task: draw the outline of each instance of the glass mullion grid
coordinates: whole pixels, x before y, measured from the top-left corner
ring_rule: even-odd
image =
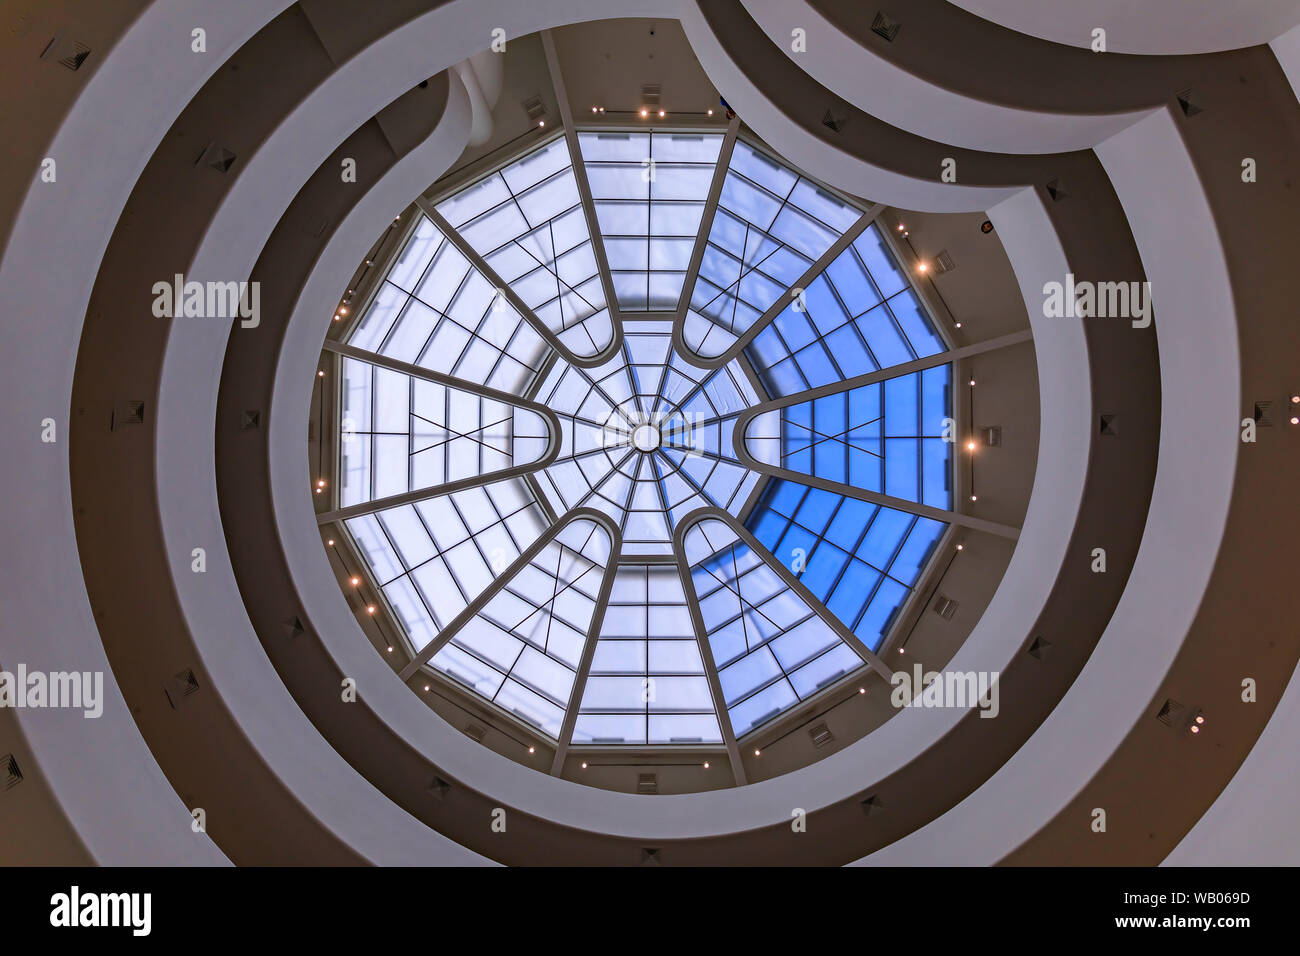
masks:
[[[491,616],[496,596],[478,613],[522,645],[507,669],[490,661],[471,643],[460,640],[467,629],[461,628],[430,663],[437,670],[436,662],[450,646],[476,660],[484,667],[501,676],[501,681],[490,698],[471,685],[466,685],[478,695],[500,706],[499,697],[512,681],[564,712],[573,701],[557,699],[549,690],[533,683],[518,670],[520,662],[530,646],[569,673],[568,694],[571,699],[577,670],[548,649],[555,619],[586,638],[592,621],[574,622],[558,613],[556,605],[561,596],[571,590],[576,590],[589,600],[592,613],[596,611],[596,595],[599,585],[585,592],[578,584],[595,573],[598,582],[605,571],[599,563],[584,553],[595,535],[605,533],[598,523],[587,519],[577,519],[593,528],[581,547],[576,549],[554,537],[527,565],[551,579],[552,593],[548,600],[540,604],[515,586],[522,569],[501,589],[532,610],[520,620],[508,625]],[[546,639],[539,645],[532,636],[520,632],[518,628],[540,611],[547,615]],[[586,566],[574,574],[560,570],[575,556]],[[448,664],[447,674],[465,683]],[[553,570],[549,557],[555,557]]]
[[[622,678],[636,677],[641,680],[641,698],[637,710],[600,708],[586,704],[587,696],[579,704],[579,717],[640,717],[642,729],[642,739],[617,741],[591,734],[593,744],[614,743],[662,745],[666,742],[653,740],[651,720],[658,715],[708,717],[716,724],[717,716],[713,708],[711,695],[705,694],[706,705],[700,708],[680,709],[657,708],[646,692],[655,680],[676,677],[696,677],[705,682],[702,653],[693,630],[683,635],[660,633],[655,624],[653,608],[686,608],[686,598],[679,578],[675,577],[677,597],[664,597],[656,591],[653,568],[644,564],[621,565],[615,573],[624,578],[636,576],[645,595],[644,599],[626,601],[611,597],[605,617],[609,622],[609,609],[626,608],[640,611],[643,634],[638,636],[605,635],[607,624],[603,623],[588,684],[603,677]],[[668,670],[654,666],[652,645],[657,642],[669,642],[693,645],[700,666],[693,670]],[[611,669],[599,667],[599,659],[601,647],[609,644],[639,644],[642,648],[642,664],[636,674],[625,668]],[[684,743],[713,744],[722,742],[720,732],[708,738],[696,740],[668,739],[668,745]]]
[[[581,200],[562,210],[541,223],[532,224],[505,176],[498,174],[508,198],[473,217],[456,228],[462,230],[495,213],[509,203],[513,203],[520,216],[528,227],[526,235],[532,234],[544,226],[547,230],[551,253],[555,256],[550,266],[542,262],[520,242],[520,236],[515,236],[488,250],[480,250],[479,254],[485,262],[507,246],[514,245],[537,265],[509,282],[512,286],[536,274],[540,270],[544,270],[555,280],[556,296],[529,307],[538,314],[553,302],[560,301],[560,326],[552,329],[557,335],[583,323],[592,316],[600,312],[602,307],[597,306],[559,277],[559,260],[582,249],[583,242],[561,253],[556,247],[553,230],[555,221],[581,207]],[[568,322],[565,318],[566,305],[563,300],[566,292],[579,299],[592,310],[586,315]],[[570,157],[570,164],[527,188],[520,196],[537,190],[567,175],[574,175]],[[600,349],[589,330],[583,327],[595,353]],[[593,241],[588,231],[587,246]]]
[[[408,316],[411,301],[415,301],[432,311],[437,318],[414,358],[408,359],[411,363],[455,375],[455,369],[469,352],[475,340],[481,342],[497,353],[490,372],[480,379],[490,383],[507,357],[533,373],[521,383],[515,394],[524,393],[531,378],[536,376],[550,349],[541,349],[534,365],[522,360],[514,354],[523,350],[514,348],[527,324],[512,308],[516,325],[503,349],[480,333],[492,315],[496,300],[490,299],[485,311],[471,327],[453,315],[456,304],[474,275],[484,279],[472,262],[466,262],[466,269],[444,311],[425,301],[417,293],[445,250],[453,247],[449,239],[440,233],[429,218],[423,215],[407,244],[415,242],[421,227],[426,224],[435,230],[438,240],[428,262],[412,282],[411,293],[390,280],[389,275],[402,257],[396,257],[377,294],[371,298],[370,308],[380,301],[383,289],[391,289],[405,297],[391,325],[373,351],[393,358],[387,350]],[[470,337],[454,360],[445,367],[424,365],[430,345],[440,329],[440,321],[450,322],[467,333]]]
[[[750,522],[750,529],[777,562],[786,560],[776,550],[785,551],[783,544],[792,528],[797,529],[813,541],[811,546],[806,546],[806,539],[799,539],[792,546],[806,549],[804,567],[797,575],[803,579],[812,567],[818,551],[825,546],[845,556],[830,584],[812,592],[815,599],[824,606],[856,635],[886,581],[892,581],[904,590],[895,608],[894,614],[915,587],[916,581],[903,580],[893,572],[895,563],[921,522],[931,520],[907,514],[907,524],[884,561],[869,560],[859,553],[875,525],[885,515],[906,514],[883,506],[873,506],[873,511],[860,530],[854,534],[851,548],[828,539],[830,529],[858,520],[851,516],[841,519],[841,514],[854,499],[779,479],[772,484]],[[855,560],[877,574],[866,598],[862,600],[856,613],[848,619],[835,609],[837,593]],[[838,499],[821,531],[815,531],[798,518],[804,504],[814,495],[823,495]],[[778,493],[787,486],[798,489],[799,501],[786,513],[771,505]],[[923,568],[943,532],[941,524],[918,567]],[[772,523],[762,528],[762,517],[773,514],[781,525],[778,531]],[[882,639],[888,628],[887,623],[879,635]],[[871,637],[862,637],[869,648]],[[767,536],[773,544],[762,541]]]
[[[372,519],[401,573],[378,581],[380,590],[386,594],[389,586],[404,578],[408,580],[411,590],[434,626],[434,634],[440,632],[459,610],[442,621],[414,576],[415,571],[442,559],[455,586],[463,607],[478,595],[467,592],[460,578],[453,573],[445,555],[466,542],[472,543],[487,567],[495,572],[496,564],[484,550],[478,539],[482,535],[499,526],[509,538],[516,554],[522,553],[528,544],[520,542],[508,519],[538,507],[526,484],[518,479],[506,479],[518,483],[523,503],[514,510],[503,514],[495,498],[488,491],[489,485],[482,489],[496,519],[478,532],[468,532],[471,525],[466,519],[457,498],[460,492],[445,495],[467,535],[446,546],[440,545],[438,539],[430,529],[424,514],[414,505],[403,505],[386,512],[380,512],[345,521],[344,525],[358,553],[366,555],[352,526]],[[385,514],[406,508],[414,516],[433,548],[433,554],[418,563],[409,565],[384,519]]]
[[[856,666],[820,683],[811,693],[800,694],[792,675],[844,646],[838,637],[821,651],[789,671],[771,647],[773,643],[813,619],[820,619],[815,607],[796,594],[796,598],[807,613],[789,626],[781,627],[746,597],[743,580],[747,576],[763,571],[776,576],[762,555],[739,539],[690,568],[693,580],[698,583],[702,578],[700,570],[716,585],[705,594],[696,582],[696,598],[702,604],[708,596],[724,587],[738,597],[739,614],[714,622],[706,622],[706,631],[712,647],[712,636],[739,619],[742,625],[746,646],[745,652],[725,661],[717,660],[720,681],[724,672],[766,648],[778,672],[761,684],[725,704],[729,713],[733,713],[745,703],[777,684],[784,681],[797,701],[806,700],[828,684],[865,665],[859,660]],[[746,610],[767,620],[777,632],[769,637],[751,641],[751,627]],[[754,554],[758,563],[743,573],[739,572],[737,549],[743,549]],[[732,573],[724,578],[707,566],[725,552]],[[739,735],[744,737],[789,708],[789,706],[762,717]],[[780,581],[782,591],[792,591],[784,581]],[[762,602],[774,600],[779,591]],[[730,528],[727,533],[736,536]]]
[[[901,363],[881,361],[859,322],[879,309],[877,319],[889,322],[911,359],[920,358],[922,353],[895,314],[892,302],[910,293],[916,296],[912,283],[883,243],[881,247],[890,257],[895,274],[903,280],[903,287],[886,297],[879,281],[858,250],[855,242],[847,247],[836,261],[849,257],[877,298],[875,303],[856,314],[827,267],[814,281],[823,282],[840,309],[844,321],[824,331],[811,312],[802,313],[814,334],[813,341],[795,348],[789,343],[787,335],[781,331],[782,317],[795,308],[792,303],[747,346],[746,350],[770,392],[787,396],[798,390],[780,389],[773,373],[788,360],[806,389],[816,387]],[[844,369],[827,339],[847,326],[857,339],[874,368],[862,370]],[[818,347],[832,366],[837,377],[823,381],[811,379],[799,356]],[[785,357],[768,362],[763,353],[772,350],[772,342],[778,343]],[[917,295],[922,315],[933,333],[933,320]],[[862,236],[874,236],[879,230],[873,223]]]

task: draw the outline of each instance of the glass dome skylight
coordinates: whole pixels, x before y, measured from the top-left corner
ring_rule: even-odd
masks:
[[[940,516],[952,507],[951,374],[943,342],[869,212],[814,182],[743,139],[716,132],[600,131],[557,137],[423,210],[343,345],[338,516],[361,555],[413,655],[404,677],[424,671],[444,678],[559,745],[727,746],[866,667],[889,674],[877,654],[947,526]],[[591,208],[581,201],[580,176],[590,184]]]

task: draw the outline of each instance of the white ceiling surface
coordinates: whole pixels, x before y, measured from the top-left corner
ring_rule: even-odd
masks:
[[[132,188],[166,130],[199,88],[228,57],[287,4],[287,0],[232,0],[222,5],[219,18],[205,0],[151,4],[98,64],[46,151],[60,162],[58,187],[34,181],[16,218],[0,267],[0,285],[8,331],[23,348],[7,350],[3,364],[9,413],[0,417],[0,446],[12,451],[0,473],[0,499],[5,502],[3,528],[11,552],[24,555],[0,576],[0,605],[5,608],[4,654],[35,669],[104,672],[105,711],[91,732],[79,712],[64,709],[18,710],[17,717],[55,796],[95,860],[106,865],[222,864],[227,859],[207,836],[192,834],[190,813],[159,768],[131,715],[112,675],[84,587],[73,519],[67,446],[70,400],[82,321],[101,258]],[[187,43],[171,42],[208,22],[209,55],[195,57]],[[60,442],[46,447],[34,445],[37,425],[45,416],[57,419]],[[113,117],[113,136],[104,136],[104,117]]]
[[[902,129],[937,142],[984,151],[1030,154],[1062,152],[1091,147],[1143,117],[1148,111],[1101,114],[1058,114],[1014,108],[983,101],[940,87],[890,63],[822,17],[807,0],[742,0],[747,10],[776,46],[819,83],[867,113]],[[806,31],[806,51],[794,52],[791,32],[798,27]]]
[[[922,180],[888,170],[830,147],[823,141],[812,136],[777,107],[732,60],[693,1],[685,0],[680,13],[682,27],[706,72],[746,124],[789,161],[811,175],[863,199],[885,202],[896,207],[928,212],[981,212],[1016,194],[1020,187],[982,187],[940,183],[938,169],[933,180]]]
[[[1085,0],[948,0],[969,12],[1018,32],[1077,47],[1091,48],[1094,28],[1104,28],[1109,53],[1182,55],[1215,52],[1268,43],[1300,22],[1300,0]]]
[[[1296,26],[1271,42],[1271,48],[1298,99],[1300,99],[1300,26]]]
[[[1235,415],[1241,380],[1235,313],[1225,257],[1206,196],[1170,113],[1163,109],[1097,149],[1125,209],[1152,289],[1157,324],[1161,315],[1181,318],[1164,326],[1160,340],[1161,420],[1158,468],[1142,542],[1121,601],[1079,677],[1026,744],[981,787],[937,820],[859,862],[874,864],[992,865],[1030,838],[1087,785],[1140,719],[1184,642],[1210,578],[1226,526],[1239,449]],[[1207,420],[1221,426],[1206,431]]]

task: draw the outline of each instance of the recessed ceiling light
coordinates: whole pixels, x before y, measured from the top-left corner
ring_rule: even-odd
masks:
[[[372,615],[376,612],[376,608],[373,604],[367,607],[367,613]]]
[[[581,769],[587,769],[588,765],[585,761],[581,763]]]
[[[639,114],[642,118],[646,118],[648,115],[648,111],[646,108],[642,108],[639,112]]]
[[[328,539],[327,542],[327,546],[332,547],[335,545],[335,541],[332,539]]]
[[[703,764],[703,768],[705,769],[709,769],[711,764],[707,761],[706,760]]]
[[[350,583],[354,586],[359,586],[360,582],[360,578],[355,576],[350,579]]]

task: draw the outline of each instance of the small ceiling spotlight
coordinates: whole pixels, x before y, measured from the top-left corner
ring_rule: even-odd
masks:
[[[644,108],[640,108],[639,114],[642,119],[648,117],[648,109]]]
[[[367,613],[372,615],[376,613],[376,607],[373,605],[369,605],[367,608]]]
[[[1300,417],[1294,415],[1290,420],[1290,424],[1295,425],[1300,425]]]
[[[973,494],[970,497],[970,501],[974,502],[977,501],[977,496]]]
[[[858,691],[860,695],[865,695],[866,691],[865,687],[860,687]]]
[[[322,488],[324,487],[326,483],[324,479],[319,479],[317,483],[318,487]]]
[[[956,550],[959,551],[963,551],[964,549],[964,544],[960,543],[956,545]]]
[[[761,751],[759,749],[755,749],[754,751],[754,755],[755,757],[759,757],[761,755]]]
[[[424,688],[423,688],[425,692],[429,692],[430,690],[430,686],[428,685],[424,685]]]
[[[664,118],[666,115],[666,111],[662,109],[661,108],[658,112],[659,119],[660,118]]]
[[[598,108],[596,106],[592,106],[591,110],[593,114],[597,113],[598,112]]]
[[[535,746],[529,746],[528,751],[529,754],[534,754],[535,752]]]
[[[973,387],[974,386],[976,385],[976,382],[973,378],[969,380],[969,385]]]
[[[898,651],[899,655],[905,654],[905,648],[899,646]]]
[[[328,539],[327,542],[327,546],[332,547],[336,544],[335,543],[334,539]]]
[[[585,761],[581,763],[581,769],[585,770],[586,769],[588,768],[588,764]]]
[[[393,647],[388,645],[387,650],[388,654],[393,652]]]
[[[606,111],[604,106],[603,108],[603,106],[599,108],[599,112],[603,114]]]
[[[325,376],[325,372],[323,370],[319,370],[318,373],[318,377],[323,377]]]
[[[1290,400],[1292,404],[1300,404],[1300,395],[1293,395]]]
[[[1190,727],[1190,731],[1194,734],[1200,733],[1200,728],[1197,724]]]
[[[1203,715],[1198,715],[1195,719],[1195,723],[1198,725],[1202,725],[1205,723],[1205,719]]]
[[[712,108],[710,108],[706,111],[708,116],[712,116],[714,112]]]
[[[341,320],[341,316],[337,314],[333,317],[333,321],[337,322]]]
[[[899,232],[903,232],[905,228],[904,224],[900,223],[898,226],[898,230]]]
[[[373,265],[373,259],[366,259],[364,264],[369,267]]]
[[[544,127],[545,127],[545,120],[539,120],[538,123],[539,128]]]
[[[340,306],[337,312],[341,315],[345,315],[349,312],[346,306]]]
[[[324,489],[318,488],[314,490],[316,494],[321,494],[323,490]]]
[[[355,576],[350,579],[350,583],[354,586],[360,586],[360,578]]]
[[[960,322],[955,322],[954,327],[956,328],[960,328],[962,327],[962,323]]]
[[[922,261],[918,263],[918,272],[925,274],[928,270],[928,264]]]
[[[976,445],[974,441],[969,441],[967,445],[968,450],[974,451]]]
[[[706,760],[703,764],[703,768],[707,770],[708,769],[710,768],[710,763]]]

